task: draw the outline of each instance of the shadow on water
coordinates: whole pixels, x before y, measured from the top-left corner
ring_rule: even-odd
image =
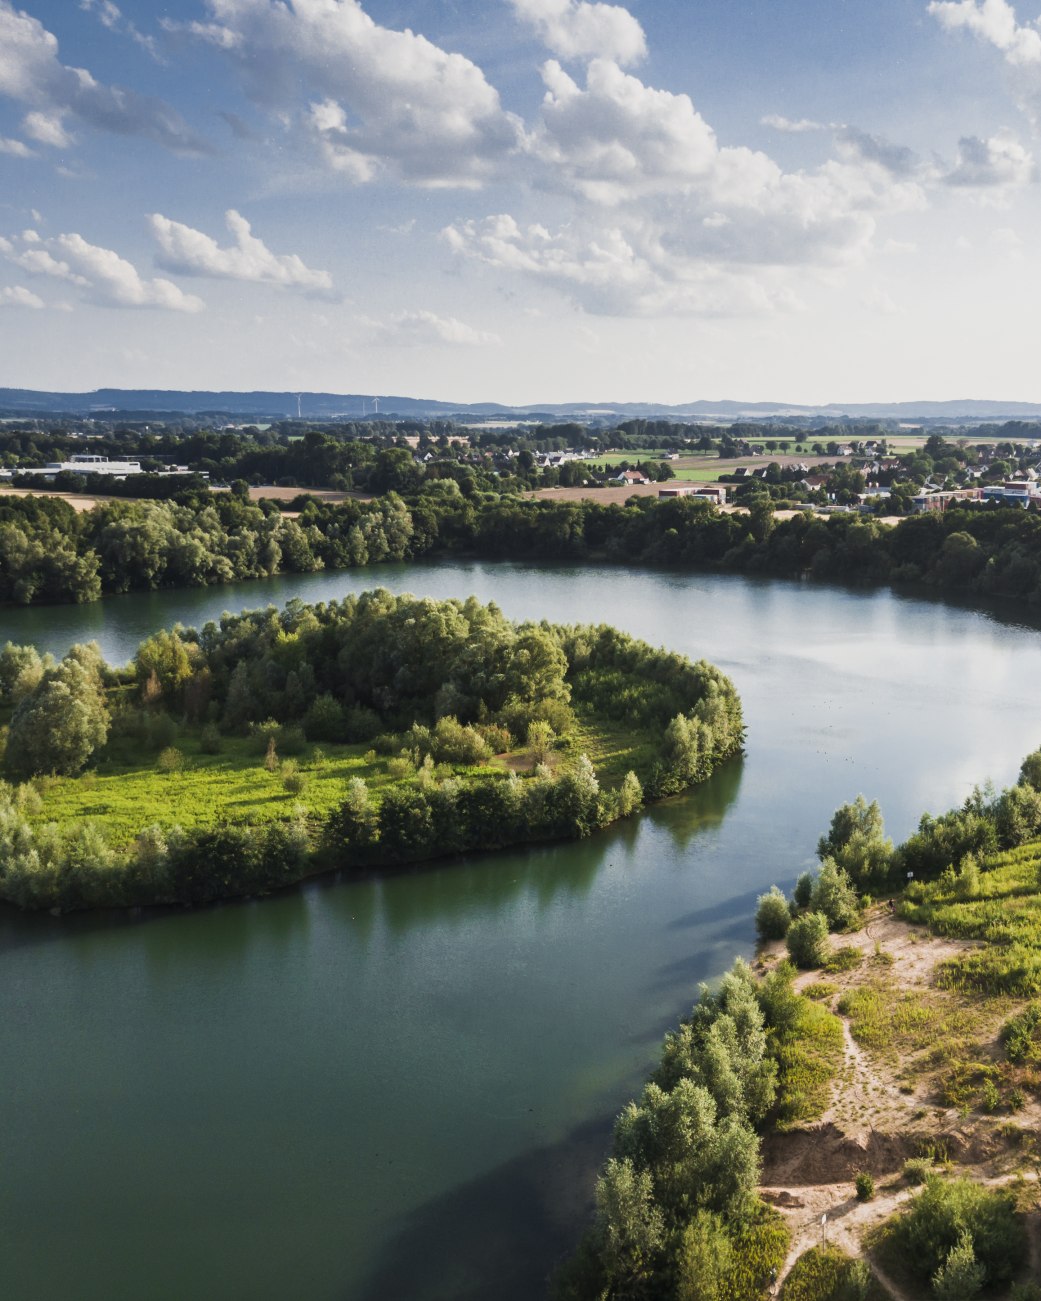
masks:
[[[528,893],[543,911],[563,897],[581,898],[590,892],[602,867],[616,854],[629,855],[636,849],[644,823],[667,832],[680,852],[687,850],[696,836],[721,825],[740,788],[744,761],[739,757],[725,764],[709,781],[687,793],[648,807],[640,815],[618,822],[583,841],[562,841],[426,863],[358,879],[336,871],[283,888],[264,898],[229,899],[200,907],[160,906],[56,915],[26,912],[0,902],[0,954],[18,948],[123,931],[177,919],[222,917],[223,953],[229,957],[258,940],[273,937],[287,942],[309,923],[307,900],[315,896],[358,937],[368,941],[380,917],[396,935],[433,921],[466,921],[478,911],[493,915],[518,897]],[[207,927],[179,926],[177,944],[208,948]],[[710,912],[692,914],[689,925],[712,918]],[[173,960],[186,949],[174,947],[168,953]]]
[[[739,754],[721,766],[707,782],[683,794],[649,806],[642,815],[653,826],[660,827],[668,833],[678,851],[685,852],[696,836],[720,827],[739,793],[744,772],[744,758]]]
[[[410,1215],[385,1248],[371,1274],[359,1290],[343,1294],[364,1301],[387,1301],[391,1297],[416,1301],[531,1301],[547,1295],[553,1271],[574,1249],[592,1213],[594,1176],[608,1154],[614,1116],[603,1115],[574,1129],[561,1142],[536,1149],[423,1205]]]

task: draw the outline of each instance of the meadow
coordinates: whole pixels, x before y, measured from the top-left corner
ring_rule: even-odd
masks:
[[[417,770],[410,760],[378,754],[367,745],[324,744],[304,746],[298,754],[276,757],[273,764],[250,738],[222,736],[219,754],[205,752],[201,729],[182,727],[171,746],[156,754],[142,754],[140,747],[122,739],[112,740],[89,771],[77,777],[38,777],[33,783],[43,798],[36,824],[54,823],[65,832],[86,821],[96,824],[113,847],[124,848],[133,842],[146,820],[168,831],[176,826],[186,829],[224,823],[247,825],[285,821],[301,815],[317,829],[343,801],[349,780],[362,778],[377,805],[388,790],[413,783]],[[554,751],[547,758],[554,773],[567,773],[581,753],[588,755],[604,790],[618,787],[629,770],[642,770],[652,762],[656,748],[650,733],[580,719],[568,752]],[[478,765],[440,764],[433,770],[438,779],[455,778],[468,784],[497,781],[507,769],[524,774],[536,765],[529,748],[521,747]]]

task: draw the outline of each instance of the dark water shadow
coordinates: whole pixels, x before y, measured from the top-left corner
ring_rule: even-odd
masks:
[[[561,1142],[534,1150],[424,1205],[411,1214],[384,1250],[366,1283],[343,1296],[351,1301],[532,1301],[547,1296],[553,1272],[575,1247],[592,1214],[594,1177],[608,1154],[614,1116],[605,1114],[574,1129]]]
[[[563,896],[579,897],[588,894],[612,853],[632,854],[645,824],[666,829],[676,844],[685,850],[697,836],[721,825],[738,795],[744,760],[739,756],[723,765],[707,782],[604,828],[586,839],[545,842],[436,859],[359,875],[336,869],[278,888],[265,895],[231,898],[197,906],[171,905],[104,909],[55,916],[47,912],[26,912],[0,901],[0,954],[20,948],[134,928],[178,917],[196,917],[225,913],[236,944],[247,946],[251,937],[233,919],[246,910],[255,910],[257,928],[282,932],[306,924],[305,899],[318,895],[358,936],[368,937],[378,915],[398,934],[436,920],[465,920],[479,910],[493,916],[522,894],[530,893],[543,910]],[[692,914],[691,926],[711,918],[712,912]]]

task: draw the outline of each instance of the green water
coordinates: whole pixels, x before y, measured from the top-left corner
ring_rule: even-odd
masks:
[[[905,836],[923,809],[948,807],[984,777],[1007,782],[1041,734],[1030,700],[1041,665],[1041,637],[1029,625],[899,597],[741,580],[595,570],[448,564],[282,579],[221,589],[116,599],[90,607],[0,612],[0,635],[62,651],[71,641],[97,638],[109,659],[125,660],[143,635],[177,620],[198,624],[222,611],[292,598],[324,600],[369,586],[496,600],[510,616],[613,622],[659,644],[712,659],[733,677],[745,703],[749,753],[700,790],[586,842],[471,859],[367,883],[323,881],[269,900],[143,917],[49,918],[0,911],[0,1286],[5,1299],[319,1298],[337,1301],[540,1297],[552,1264],[578,1236],[613,1114],[650,1068],[660,1036],[706,980],[751,948],[754,896],[773,881],[788,885],[807,864],[834,806],[860,791],[881,800],[893,835]]]

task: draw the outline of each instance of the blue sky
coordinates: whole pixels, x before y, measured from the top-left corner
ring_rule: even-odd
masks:
[[[65,389],[105,386],[312,389],[497,401],[767,399],[808,402],[983,397],[1041,400],[1033,327],[1039,277],[1037,132],[1041,123],[1041,0],[1016,6],[1005,0],[641,0],[626,6],[580,0],[355,0],[0,0],[0,384]]]

